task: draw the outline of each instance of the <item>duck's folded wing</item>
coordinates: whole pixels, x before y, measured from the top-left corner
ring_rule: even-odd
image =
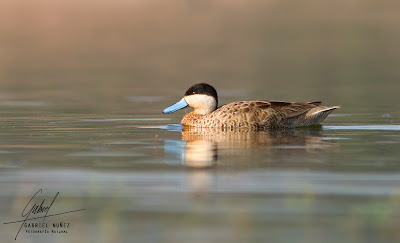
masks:
[[[309,111],[314,108],[318,107],[323,103],[318,101],[316,102],[291,102],[271,101],[267,101],[271,104],[271,108],[282,114],[287,118],[290,118],[298,116],[303,114]]]
[[[320,106],[321,102],[297,103],[292,102],[274,101],[262,101],[244,101],[231,103],[227,105],[221,107],[220,111],[229,112],[238,112],[242,114],[250,112],[254,112],[271,109],[279,113],[285,117],[289,118],[297,116],[309,111],[311,109]]]

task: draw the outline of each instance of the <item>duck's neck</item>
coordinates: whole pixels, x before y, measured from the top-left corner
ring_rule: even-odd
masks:
[[[186,114],[185,114],[181,122],[182,125],[189,126],[196,126],[198,120],[205,116],[206,115],[203,115],[196,113],[194,111]]]

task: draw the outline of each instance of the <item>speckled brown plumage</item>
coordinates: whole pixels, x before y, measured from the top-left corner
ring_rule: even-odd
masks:
[[[321,106],[321,102],[295,103],[276,101],[241,101],[225,105],[208,114],[204,115],[195,114],[194,112],[189,113],[184,116],[181,122],[184,126],[203,127],[243,128],[258,130],[276,128],[292,128],[296,127],[316,125],[323,121],[333,110],[339,108],[338,106],[329,107]]]

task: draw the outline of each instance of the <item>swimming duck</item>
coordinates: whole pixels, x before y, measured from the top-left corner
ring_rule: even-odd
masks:
[[[330,106],[332,107],[321,106],[322,102],[289,102],[260,100],[252,101],[242,101],[230,103],[222,106],[218,108],[218,96],[216,91],[211,85],[204,83],[200,83],[192,86],[187,90],[183,98],[176,103],[164,109],[162,113],[172,113],[188,106],[195,110],[186,114],[180,123],[185,126],[198,127],[244,128],[248,129],[259,130],[282,128],[290,128],[317,125],[323,121],[331,112],[340,106]]]

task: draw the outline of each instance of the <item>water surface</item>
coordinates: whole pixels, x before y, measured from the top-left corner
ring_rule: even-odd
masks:
[[[337,110],[321,127],[294,129],[279,131],[241,132],[212,130],[184,129],[178,124],[183,111],[164,116],[158,108],[165,104],[161,100],[147,108],[146,113],[128,114],[130,110],[116,114],[78,112],[69,114],[62,111],[63,103],[39,98],[33,111],[30,103],[7,103],[0,107],[4,113],[1,129],[0,158],[0,184],[1,216],[7,222],[19,216],[23,207],[36,190],[43,189],[42,197],[51,197],[55,192],[60,192],[55,211],[84,208],[88,210],[64,216],[60,219],[70,222],[72,228],[66,236],[20,233],[18,241],[66,241],[76,240],[123,241],[127,240],[177,242],[215,240],[235,242],[267,240],[302,241],[318,242],[334,236],[334,241],[351,239],[355,242],[390,240],[399,237],[395,225],[399,224],[400,176],[399,150],[400,134],[398,114],[395,110],[389,117],[383,116],[379,110],[356,114],[343,113],[344,109]],[[2,225],[2,235],[11,241],[16,234],[16,225]],[[134,105],[137,100],[131,98],[112,103],[116,108],[130,102]],[[359,117],[369,117],[360,123]]]

